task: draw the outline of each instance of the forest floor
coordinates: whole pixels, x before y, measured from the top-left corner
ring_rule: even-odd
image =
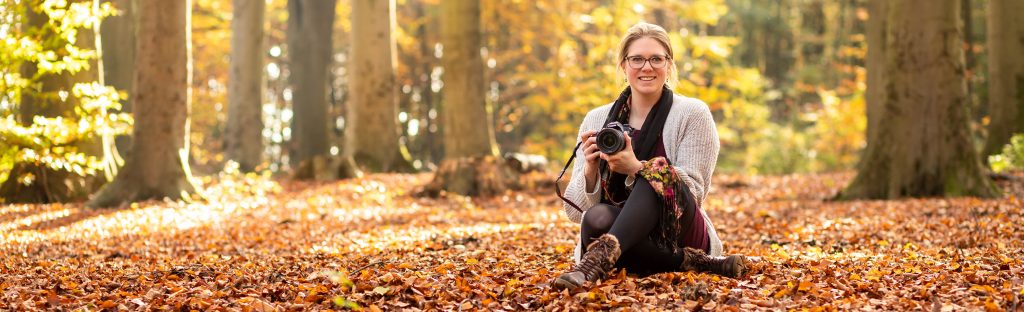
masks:
[[[484,199],[449,196],[434,199],[413,197],[413,190],[429,181],[430,175],[371,175],[363,179],[324,183],[277,181],[257,176],[226,175],[203,179],[207,201],[190,204],[154,201],[116,209],[90,210],[80,204],[0,205],[0,310],[159,310],[172,309],[265,311],[280,310],[581,310],[622,308],[632,310],[776,310],[791,309],[828,310],[1024,310],[1024,172],[999,183],[1006,194],[999,199],[949,198],[834,202],[829,200],[851,179],[852,173],[751,177],[719,175],[704,206],[725,243],[726,252],[750,255],[752,272],[738,280],[688,272],[638,277],[619,271],[607,280],[573,293],[554,291],[548,281],[569,268],[577,226],[565,218],[560,204],[547,188]]]

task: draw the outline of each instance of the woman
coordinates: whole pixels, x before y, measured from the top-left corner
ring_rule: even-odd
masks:
[[[672,50],[666,30],[659,26],[641,22],[631,27],[619,46],[619,67],[624,72],[629,85],[613,103],[599,107],[589,112],[581,125],[577,153],[585,159],[576,162],[565,195],[579,210],[566,203],[565,212],[572,221],[581,223],[580,244],[577,248],[577,263],[573,270],[556,278],[553,283],[555,287],[573,289],[588,281],[594,282],[615,267],[642,274],[686,270],[709,272],[730,277],[741,277],[745,270],[744,257],[737,255],[721,257],[722,245],[711,222],[700,206],[707,193],[719,150],[719,143],[715,125],[707,105],[699,100],[674,94],[665,84],[676,76]],[[601,152],[595,137],[599,130],[615,120],[636,130],[625,136],[624,149],[610,154]]]

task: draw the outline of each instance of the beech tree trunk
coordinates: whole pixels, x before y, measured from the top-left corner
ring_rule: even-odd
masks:
[[[488,105],[485,98],[485,83],[482,58],[480,54],[481,41],[480,24],[480,0],[457,0],[441,2],[442,29],[441,40],[443,47],[442,64],[444,68],[444,101],[442,105],[442,115],[445,158],[427,191],[431,193],[442,190],[465,195],[496,195],[512,185],[511,173],[497,157],[498,153]]]
[[[959,25],[959,2],[955,0],[900,0],[889,2],[886,39],[883,102],[871,105],[882,110],[871,115],[879,120],[869,123],[877,128],[877,133],[870,139],[857,176],[840,197],[859,198],[884,199],[911,196],[969,196],[992,197],[998,194],[996,187],[983,173],[983,167],[970,141],[970,136],[961,35]]]
[[[880,118],[878,114],[883,111],[885,78],[887,30],[887,10],[890,0],[870,0],[868,4],[869,20],[866,24],[867,53],[865,62],[867,71],[865,96],[866,102],[867,128],[866,141],[870,147],[871,142],[877,140]]]
[[[228,99],[229,100],[227,126],[225,140],[225,153],[228,159],[233,160],[239,164],[239,170],[243,172],[251,172],[260,164],[263,147],[262,129],[263,131],[262,112],[264,85],[263,73],[264,69],[263,24],[264,20],[265,0],[233,0],[233,10]]]
[[[119,11],[118,15],[105,18],[102,22],[100,32],[102,45],[105,49],[102,54],[103,66],[103,77],[106,84],[126,93],[129,97],[121,101],[122,112],[131,112],[131,95],[133,91],[133,78],[137,40],[138,8],[138,0],[104,0],[113,4],[115,8]],[[116,147],[118,151],[125,152],[130,151],[131,137],[126,135],[116,137]]]
[[[176,1],[141,1],[139,7],[140,18],[135,77],[134,81],[135,91],[132,95],[135,121],[133,131],[134,142],[124,168],[120,171],[114,181],[106,186],[87,204],[91,207],[109,207],[142,200],[166,198],[189,201],[197,190],[192,183],[188,163],[188,131],[191,91],[191,42],[190,34],[191,0]]]
[[[1003,148],[1014,134],[1024,133],[1024,56],[1024,21],[1019,16],[1024,10],[1024,1],[1016,0],[990,0],[988,4],[988,24],[989,104],[990,123],[988,127],[988,135],[982,155],[987,156],[1001,153]]]
[[[349,61],[349,85],[348,117],[346,121],[346,153],[351,153],[357,164],[373,172],[402,171],[411,171],[412,167],[407,152],[403,152],[399,139],[401,131],[398,119],[398,103],[396,97],[396,43],[391,34],[395,26],[395,0],[354,0],[352,4],[351,20],[352,29],[351,33],[352,39],[351,57]]]
[[[332,53],[332,28],[334,20],[336,2],[332,0],[288,0],[288,20],[287,39],[289,58],[289,78],[292,88],[292,105],[294,112],[292,123],[292,152],[288,159],[295,168],[317,156],[328,157],[328,111],[327,107],[328,85],[328,76]]]

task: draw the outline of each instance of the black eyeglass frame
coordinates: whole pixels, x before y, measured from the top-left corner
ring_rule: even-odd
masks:
[[[644,56],[634,55],[623,58],[623,62],[626,62],[629,67],[633,69],[642,69],[646,64],[650,63],[652,68],[656,69],[665,68],[672,58],[666,55],[654,55],[648,58],[642,57]],[[639,58],[645,60],[637,68],[630,60],[634,58]],[[662,58],[664,62],[659,66],[657,66],[650,60],[654,58]]]

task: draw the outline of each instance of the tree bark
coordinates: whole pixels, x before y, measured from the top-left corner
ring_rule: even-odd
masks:
[[[197,190],[192,183],[188,163],[188,130],[191,92],[190,85],[191,75],[190,0],[177,1],[142,1],[139,6],[140,22],[134,85],[137,91],[132,94],[135,122],[132,135],[135,139],[125,165],[113,182],[106,186],[87,204],[91,207],[109,207],[142,200],[166,198],[189,201]]]
[[[442,64],[444,68],[444,99],[442,114],[445,159],[427,191],[443,190],[465,195],[495,195],[509,187],[511,174],[503,162],[499,160],[489,108],[485,98],[483,62],[481,57],[480,6],[479,0],[462,0],[458,1],[443,1],[441,5],[442,24],[441,39],[443,47]]]
[[[336,2],[332,0],[288,0],[288,20],[287,39],[289,58],[289,78],[292,89],[292,105],[294,112],[292,123],[292,152],[288,159],[294,168],[305,162],[310,161],[317,156],[327,156],[329,147],[328,140],[328,113],[327,104],[329,67],[331,63],[333,38],[332,34]]]
[[[348,65],[350,78],[348,85],[351,97],[348,103],[348,115],[345,132],[346,152],[352,155],[357,164],[373,172],[408,171],[412,168],[407,153],[402,153],[399,139],[401,131],[398,119],[398,104],[396,98],[396,43],[391,34],[395,27],[395,0],[382,1],[378,0],[354,0],[352,4],[351,20],[352,29],[351,33],[352,39],[351,57]]]
[[[102,54],[103,65],[103,77],[106,84],[126,93],[129,97],[121,101],[122,112],[132,112],[130,96],[133,92],[133,76],[136,50],[138,15],[138,0],[104,0],[113,4],[115,8],[119,11],[118,15],[108,17],[101,22],[101,40],[104,50]],[[130,151],[131,137],[126,135],[116,137],[116,147],[118,151]]]
[[[887,37],[887,10],[890,0],[870,0],[868,4],[869,20],[866,26],[867,53],[865,62],[867,71],[865,97],[866,101],[867,129],[866,141],[869,146],[877,139],[880,117],[879,113],[883,112],[885,77],[885,56]]]
[[[263,29],[265,0],[233,0],[233,9],[231,50],[229,80],[227,132],[225,138],[225,153],[228,158],[237,162],[241,172],[252,172],[260,164],[263,147],[262,128],[262,110],[264,87],[263,71],[264,67]]]
[[[872,116],[878,116],[877,132],[868,145],[857,176],[840,197],[847,198],[887,199],[908,196],[969,196],[992,197],[998,194],[996,187],[983,173],[983,168],[971,144],[963,67],[962,39],[958,22],[958,0],[901,0],[889,2],[887,29],[884,101],[878,106],[883,109]]]
[[[1020,56],[1024,55],[1024,22],[1018,16],[1024,9],[1024,2],[1017,0],[991,0],[989,4],[988,12],[989,78],[989,109],[990,123],[988,127],[988,135],[982,155],[987,156],[1000,153],[1013,135],[1024,132],[1024,59]]]

